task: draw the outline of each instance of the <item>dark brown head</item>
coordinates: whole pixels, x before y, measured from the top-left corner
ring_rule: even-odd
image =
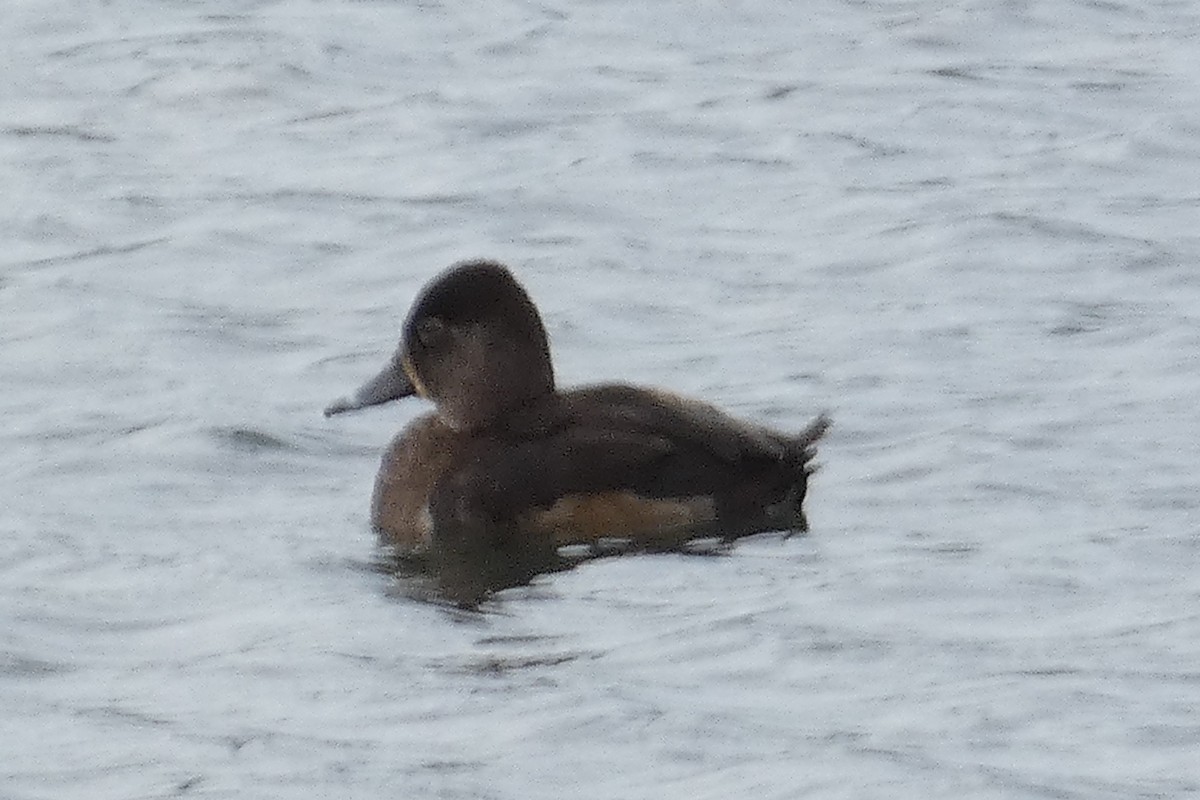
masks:
[[[539,314],[531,299],[505,266],[492,261],[472,261],[454,265],[428,283],[416,299],[404,325],[400,346],[385,370],[362,387],[354,397],[338,401],[325,410],[326,416],[370,406],[416,394],[433,401],[442,420],[456,430],[479,430],[487,427],[507,412],[555,390],[547,337]]]

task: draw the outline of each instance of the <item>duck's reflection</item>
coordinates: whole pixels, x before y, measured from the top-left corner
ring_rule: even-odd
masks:
[[[396,593],[405,599],[474,610],[494,595],[505,590],[530,585],[537,577],[569,570],[580,564],[602,558],[640,553],[678,553],[695,556],[715,556],[728,554],[733,538],[681,538],[673,542],[660,542],[652,547],[626,539],[617,538],[605,539],[588,545],[564,546],[536,542],[526,538],[510,543],[468,547],[439,546],[418,555],[392,546],[385,536],[380,538],[377,563],[379,570],[397,578]]]
[[[407,553],[383,543],[380,548],[381,567],[397,577],[400,593],[409,598],[470,609],[474,609],[497,592],[530,584],[537,576],[565,570],[592,556],[560,553],[554,548],[523,541],[511,544],[473,547],[436,546],[420,554]]]

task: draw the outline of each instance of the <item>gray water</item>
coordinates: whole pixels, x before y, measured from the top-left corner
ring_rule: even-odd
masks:
[[[1191,2],[517,2],[473,3],[9,0],[0,11],[0,476],[0,796],[7,798],[314,797],[481,798],[1174,798],[1200,795],[1200,408],[1200,7]],[[721,556],[638,555],[596,560],[499,594],[473,614],[423,600],[384,567],[366,520],[370,486],[382,445],[422,407],[419,401],[328,421],[319,411],[384,363],[415,290],[445,264],[481,255],[510,263],[543,307],[563,384],[620,379],[668,387],[780,428],[797,429],[824,407],[836,418],[810,496],[808,537],[756,536]]]

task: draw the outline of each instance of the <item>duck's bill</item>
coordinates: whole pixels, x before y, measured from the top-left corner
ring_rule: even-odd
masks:
[[[366,383],[352,396],[339,399],[323,410],[326,417],[346,412],[354,411],[414,395],[416,388],[400,366],[394,362],[388,364],[379,374]]]

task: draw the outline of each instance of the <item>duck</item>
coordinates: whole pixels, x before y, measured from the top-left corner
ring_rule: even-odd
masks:
[[[556,384],[547,332],[537,306],[509,268],[491,259],[455,263],[431,279],[419,292],[404,321],[399,346],[384,368],[352,395],[335,401],[324,410],[326,418],[416,396],[430,402],[433,409],[416,417],[392,440],[382,456],[371,499],[370,523],[380,540],[401,553],[485,554],[490,559],[619,541],[643,549],[670,549],[700,538],[725,542],[768,531],[808,532],[804,506],[817,445],[831,425],[824,412],[797,433],[786,433],[733,417],[713,405],[664,390],[625,384],[600,384],[560,390]]]

